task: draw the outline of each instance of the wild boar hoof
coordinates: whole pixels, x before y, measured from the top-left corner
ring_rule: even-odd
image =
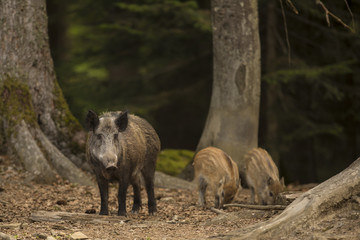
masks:
[[[153,216],[156,215],[157,210],[156,207],[154,208],[149,208],[149,215]]]
[[[108,211],[100,211],[99,215],[108,215]]]
[[[138,214],[139,212],[140,207],[133,207],[132,210],[133,215],[134,214]]]

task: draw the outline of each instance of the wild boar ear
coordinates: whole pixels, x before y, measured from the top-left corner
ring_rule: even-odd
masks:
[[[126,111],[122,113],[121,113],[115,121],[116,126],[118,127],[118,131],[120,132],[125,131],[128,125],[128,112]]]
[[[273,178],[271,177],[269,177],[267,181],[267,185],[272,185],[274,182]]]
[[[89,110],[87,115],[86,118],[86,127],[88,131],[92,131],[94,132],[96,128],[99,124],[99,119],[97,115],[94,111],[90,110]]]

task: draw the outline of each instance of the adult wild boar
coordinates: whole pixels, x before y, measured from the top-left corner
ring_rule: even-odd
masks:
[[[108,184],[111,180],[119,182],[118,193],[118,216],[126,216],[126,196],[128,185],[131,184],[133,188],[134,194],[132,212],[138,212],[141,205],[141,174],[143,177],[148,198],[148,211],[151,216],[157,211],[154,193],[154,178],[157,156],[160,149],[160,141],[158,136],[152,127],[146,120],[126,112],[108,112],[99,116],[94,112],[90,110],[87,115],[86,121],[89,132],[87,143],[87,158],[96,176],[101,198],[101,204],[100,215],[108,215]]]
[[[265,205],[270,204],[274,204],[281,199],[279,199],[279,193],[283,191],[285,187],[283,180],[279,181],[279,172],[277,167],[270,156],[267,151],[261,148],[254,148],[248,152],[245,156],[245,171],[246,180],[248,185],[251,190],[251,202]],[[257,198],[257,201],[255,201],[255,194]]]
[[[203,149],[196,154],[193,164],[195,172],[195,181],[198,185],[199,195],[199,202],[200,206],[205,206],[206,200],[206,190],[209,185],[215,197],[215,208],[222,208],[224,203],[228,203],[232,201],[237,194],[240,189],[241,189],[239,175],[237,164],[231,159],[232,158],[220,149],[213,147],[208,147]]]

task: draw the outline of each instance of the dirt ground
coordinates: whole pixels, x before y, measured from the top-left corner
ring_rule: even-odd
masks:
[[[100,199],[97,187],[88,187],[78,186],[59,179],[57,183],[52,185],[42,185],[33,183],[26,174],[8,161],[5,157],[0,162],[0,232],[8,235],[16,239],[76,239],[75,233],[80,232],[89,239],[201,239],[238,230],[258,222],[266,220],[280,212],[273,210],[264,211],[239,208],[229,208],[224,210],[227,214],[224,220],[224,214],[217,214],[209,209],[213,206],[212,197],[208,199],[208,208],[204,209],[198,207],[197,202],[198,195],[196,191],[175,189],[156,188],[155,192],[157,200],[158,212],[155,216],[149,216],[147,212],[147,200],[145,190],[142,191],[143,207],[139,214],[130,214],[132,203],[132,188],[128,189],[127,203],[128,217],[120,218],[118,222],[95,221],[89,222],[70,220],[54,222],[34,222],[29,219],[30,215],[40,210],[49,211],[59,211],[72,213],[99,212],[100,204]],[[117,189],[115,184],[110,186],[109,208],[112,216],[116,216],[117,210]],[[248,190],[243,190],[235,201],[241,203],[248,203],[250,195]]]

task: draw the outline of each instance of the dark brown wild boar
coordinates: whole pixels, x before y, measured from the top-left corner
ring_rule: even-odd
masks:
[[[109,112],[102,114],[99,118],[96,113],[90,110],[87,115],[86,122],[89,129],[89,134],[87,142],[87,158],[96,176],[101,198],[101,204],[100,215],[108,215],[108,185],[109,181],[116,181],[119,183],[118,192],[118,215],[122,216],[126,216],[126,194],[129,183],[133,188],[134,194],[132,212],[138,212],[141,205],[141,175],[143,176],[148,199],[148,211],[151,216],[157,211],[154,193],[154,178],[157,156],[160,149],[160,141],[158,136],[150,124],[145,120],[137,116],[131,115],[126,112]]]
[[[220,149],[213,147],[208,147],[203,149],[196,154],[193,164],[195,172],[195,181],[198,185],[199,195],[199,202],[200,206],[205,206],[206,200],[206,190],[209,185],[212,190],[215,197],[215,208],[222,208],[224,203],[230,203],[241,189],[238,169],[237,164],[231,159],[232,158]]]
[[[284,187],[283,178],[281,182],[279,179],[279,172],[277,167],[270,156],[267,151],[261,148],[254,148],[245,155],[245,168],[244,170],[246,178],[247,183],[251,191],[251,202],[265,205],[270,204],[275,204],[279,199],[279,193],[283,191],[285,186]],[[255,200],[255,194],[257,199]]]

